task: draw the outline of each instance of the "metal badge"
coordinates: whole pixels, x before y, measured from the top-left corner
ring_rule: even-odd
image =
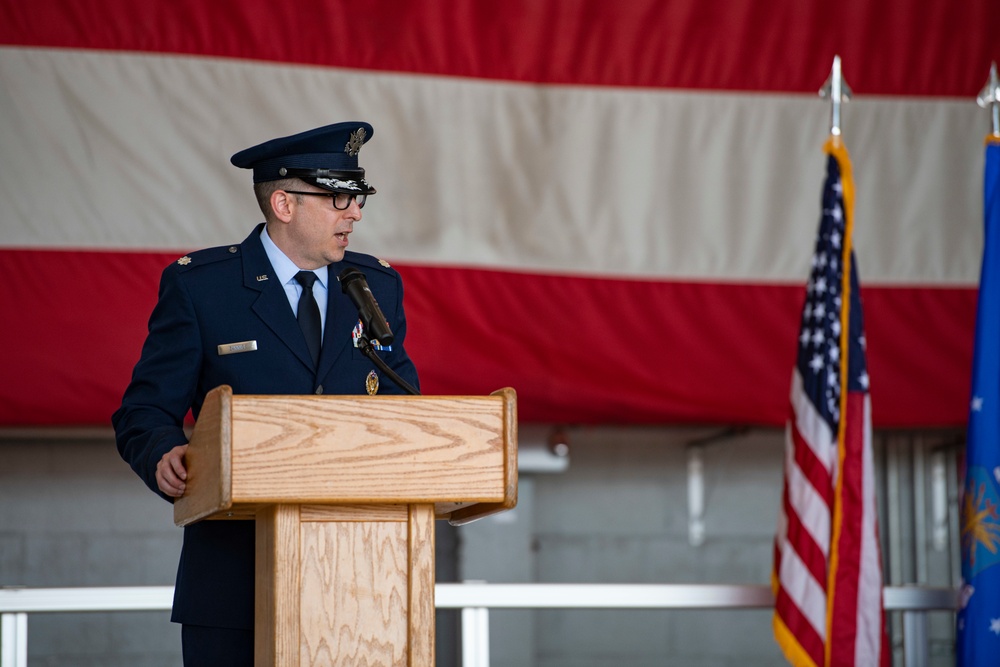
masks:
[[[358,348],[363,329],[363,325],[360,318],[352,331],[352,342],[354,347]]]
[[[264,274],[257,276],[256,279],[259,282],[266,281],[268,280],[268,276],[267,274]]]
[[[355,348],[359,348],[364,329],[362,321],[359,319],[352,332],[352,343]],[[392,351],[392,345],[383,345],[377,340],[369,340],[369,343],[373,349],[384,351]]]
[[[357,156],[364,143],[366,132],[364,128],[358,128],[351,134],[348,142],[345,146],[345,150],[349,156]]]
[[[365,385],[367,393],[372,396],[376,395],[379,387],[379,379],[377,374],[373,369],[368,375],[365,382]]]
[[[191,263],[192,259],[189,256],[185,255],[177,260],[177,263],[182,266],[185,266]]]
[[[390,268],[390,264],[386,261],[382,259],[378,259],[378,263],[381,265],[386,268]]]
[[[220,356],[251,351],[255,351],[258,349],[256,340],[249,340],[240,342],[218,345],[217,349]]]

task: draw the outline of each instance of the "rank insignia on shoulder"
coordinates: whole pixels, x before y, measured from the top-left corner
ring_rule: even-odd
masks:
[[[377,373],[373,370],[371,370],[366,378],[365,383],[367,394],[372,396],[376,395],[379,387],[379,379]]]
[[[185,255],[177,260],[177,264],[182,265],[180,266],[185,266],[191,263],[192,260],[190,256]]]
[[[390,264],[386,261],[382,259],[377,260],[379,264],[386,268],[390,268]]]

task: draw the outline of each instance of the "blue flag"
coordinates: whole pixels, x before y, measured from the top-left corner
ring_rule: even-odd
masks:
[[[978,299],[970,410],[967,435],[966,468],[961,504],[962,589],[960,609],[957,618],[957,664],[961,667],[995,664],[1000,656],[1000,272],[1000,139],[987,139],[984,178],[984,248]]]

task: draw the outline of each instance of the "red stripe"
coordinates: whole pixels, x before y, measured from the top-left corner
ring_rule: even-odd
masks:
[[[753,0],[707,3],[696,0],[632,0],[610,3],[599,0],[515,0],[498,4],[471,0],[376,0],[361,4],[339,0],[322,0],[298,7],[266,0],[36,0],[0,4],[0,44],[157,52],[215,56],[353,68],[547,83],[709,89],[815,92],[828,75],[835,53],[843,57],[845,78],[859,94],[975,96],[985,81],[991,60],[1000,60],[1000,5],[994,0],[968,0],[958,3],[921,3],[916,0],[842,0],[834,6],[790,0],[774,0],[765,6]]]
[[[972,347],[977,289],[915,287],[899,288],[877,287],[865,283],[861,293],[865,317],[866,355],[871,386],[873,424],[878,428],[935,425],[964,426],[967,419],[969,394],[971,385]],[[922,418],[919,411],[928,411]]]
[[[803,286],[666,282],[530,275],[484,270],[397,266],[404,275],[410,335],[406,344],[420,370],[422,387],[429,394],[483,394],[508,385],[518,390],[520,417],[526,421],[582,423],[736,423],[781,426],[787,417],[789,369],[793,366]],[[175,258],[175,253],[71,252],[0,249],[0,310],[5,320],[0,332],[0,424],[104,424],[117,405],[140,349],[162,267]],[[965,423],[976,293],[973,289],[865,288],[865,301],[876,424],[887,426],[951,426]]]
[[[786,532],[788,541],[815,581],[821,588],[825,588],[827,579],[827,562],[826,555],[805,528],[799,516],[789,501],[788,485],[786,483],[783,498],[783,502],[787,525]]]
[[[841,469],[842,479],[840,486],[840,509],[841,515],[840,530],[832,549],[836,551],[836,568],[831,592],[832,604],[830,623],[831,665],[855,665],[858,606],[858,590],[860,574],[864,503],[863,486],[864,412],[864,393],[849,392],[846,404],[843,464]]]
[[[518,390],[522,417],[530,421],[654,423],[684,422],[782,424],[787,416],[788,369],[793,366],[803,286],[661,282],[529,275],[480,270],[404,267],[413,354],[421,369],[423,386],[431,393],[483,393],[508,384]],[[966,419],[976,294],[972,289],[879,288],[868,285],[865,291],[869,360],[876,424],[887,426],[961,425]],[[935,353],[914,360],[907,351],[937,346]],[[910,319],[914,310],[922,310],[923,317]]]
[[[0,425],[109,424],[111,413],[117,408],[146,333],[145,323],[155,302],[160,271],[175,256],[93,252],[33,252],[0,250],[0,309],[5,323],[0,329],[0,349],[6,350],[0,365]]]
[[[815,630],[783,588],[778,590],[775,601],[775,613],[783,622],[808,656],[818,665],[824,664],[824,646],[822,638]]]
[[[798,429],[797,419],[792,419],[791,430],[793,439],[795,463],[802,472],[805,478],[824,501],[829,508],[833,506],[833,497],[832,478],[826,464],[818,458],[812,448]]]

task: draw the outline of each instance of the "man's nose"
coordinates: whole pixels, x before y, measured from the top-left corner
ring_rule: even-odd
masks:
[[[360,220],[362,217],[362,211],[357,201],[357,198],[352,197],[350,204],[348,208],[348,216],[353,218],[356,220]]]

